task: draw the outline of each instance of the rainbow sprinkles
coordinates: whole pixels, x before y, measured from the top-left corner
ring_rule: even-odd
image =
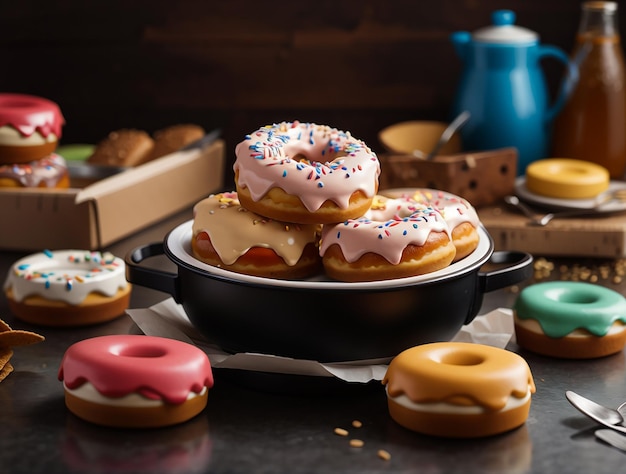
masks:
[[[32,295],[39,295],[51,299],[65,302],[69,304],[80,304],[88,294],[94,292],[109,296],[115,295],[119,289],[125,288],[128,284],[125,277],[125,264],[123,260],[108,252],[76,250],[65,250],[55,251],[45,250],[21,259],[14,264],[4,284],[5,291],[10,288],[16,301],[20,301]]]
[[[235,148],[237,157],[234,168],[241,186],[248,188],[253,199],[259,201],[272,187],[279,187],[289,194],[299,196],[307,209],[313,213],[327,200],[333,201],[336,205],[343,209],[347,208],[352,194],[355,190],[361,190],[366,196],[371,197],[375,195],[380,166],[376,154],[362,141],[343,131],[324,125],[294,121],[265,126],[250,134]],[[344,185],[347,178],[351,181],[349,186]]]

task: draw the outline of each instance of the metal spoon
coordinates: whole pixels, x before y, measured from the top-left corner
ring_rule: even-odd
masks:
[[[597,422],[605,426],[621,433],[626,434],[626,427],[622,426],[624,419],[619,411],[598,404],[572,391],[566,391],[566,397],[570,403],[582,413]],[[622,404],[619,408],[623,408]]]
[[[425,157],[424,154],[421,150],[414,150],[413,153],[414,157],[422,158],[428,161],[432,160],[443,146],[451,139],[452,135],[464,125],[469,119],[471,115],[469,111],[463,111],[455,117],[444,130],[441,135],[436,144]]]
[[[626,201],[626,189],[619,189],[608,193],[604,196],[592,207],[588,208],[574,209],[548,213],[543,215],[537,213],[520,200],[517,196],[511,195],[504,197],[505,202],[519,209],[524,215],[530,219],[530,225],[545,226],[554,218],[572,217],[596,214],[601,207],[613,201],[617,201],[622,202]]]

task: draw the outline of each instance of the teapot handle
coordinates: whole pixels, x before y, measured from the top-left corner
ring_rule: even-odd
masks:
[[[554,101],[547,111],[545,117],[546,123],[551,123],[564,106],[567,99],[573,83],[577,81],[578,77],[578,69],[575,63],[571,61],[567,54],[562,50],[557,47],[548,45],[539,46],[538,56],[538,60],[548,57],[552,57],[563,63],[567,68],[566,70],[567,74],[564,83],[564,87],[561,87]]]

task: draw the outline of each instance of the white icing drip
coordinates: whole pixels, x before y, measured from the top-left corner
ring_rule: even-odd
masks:
[[[64,384],[64,389],[69,393],[83,400],[94,403],[112,406],[129,407],[138,407],[142,408],[163,406],[164,401],[156,399],[149,399],[137,393],[133,393],[119,397],[107,397],[98,392],[96,388],[89,382],[85,382],[80,386],[74,389],[70,389]],[[208,390],[205,385],[200,393],[189,392],[186,400],[190,400],[198,396],[203,396]]]
[[[327,199],[343,209],[348,208],[351,195],[358,190],[371,197],[375,194],[380,172],[380,164],[375,154],[361,141],[351,136],[349,132],[343,132],[327,126],[298,122],[284,123],[264,127],[249,135],[236,146],[236,158],[234,169],[238,174],[238,186],[248,188],[253,200],[258,201],[271,189],[277,187],[289,194],[298,196],[308,210],[315,213]]]
[[[466,406],[456,405],[444,402],[422,403],[417,403],[410,400],[407,396],[403,394],[396,397],[391,396],[387,393],[390,399],[410,410],[422,412],[448,414],[452,414],[467,415],[489,413],[485,408],[479,405]],[[499,412],[511,410],[525,405],[531,397],[530,388],[523,398],[517,398],[513,396],[508,397],[506,404]]]
[[[0,143],[4,146],[36,146],[58,141],[57,137],[54,133],[50,133],[46,138],[36,130],[31,135],[25,136],[13,127],[7,125],[0,127]]]
[[[37,295],[50,300],[62,301],[74,305],[79,305],[91,292],[103,294],[110,297],[115,295],[119,289],[125,288],[128,283],[125,276],[125,264],[123,260],[110,254],[80,250],[62,250],[60,251],[36,253],[21,259],[14,263],[5,281],[4,288],[12,290],[13,298],[19,302],[30,296]]]

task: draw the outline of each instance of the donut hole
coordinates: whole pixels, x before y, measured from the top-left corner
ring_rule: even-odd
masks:
[[[588,292],[580,291],[570,291],[554,290],[546,293],[546,297],[549,299],[559,303],[573,304],[584,305],[596,303],[599,299],[598,295],[593,294]]]
[[[448,352],[442,355],[439,362],[443,364],[457,366],[473,366],[478,365],[484,362],[484,357],[478,354],[473,353],[465,351],[455,351],[453,352]]]
[[[116,348],[118,349],[111,352],[121,357],[138,358],[155,358],[162,357],[166,355],[166,349],[152,345],[130,345]]]

